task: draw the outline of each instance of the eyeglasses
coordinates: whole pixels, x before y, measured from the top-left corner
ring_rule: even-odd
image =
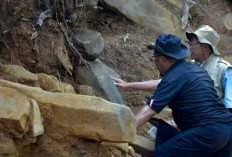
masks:
[[[185,41],[190,45],[188,46],[192,46],[197,45],[202,43],[199,42],[195,42]]]

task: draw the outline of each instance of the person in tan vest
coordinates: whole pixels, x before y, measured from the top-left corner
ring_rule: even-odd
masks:
[[[186,32],[186,36],[189,41],[191,58],[194,59],[194,63],[197,64],[206,70],[214,82],[215,90],[216,88],[217,93],[226,107],[232,111],[232,67],[230,63],[226,61],[222,58],[220,53],[217,49],[216,47],[220,39],[220,37],[218,33],[211,27],[207,25],[201,25],[196,31],[192,32]]]

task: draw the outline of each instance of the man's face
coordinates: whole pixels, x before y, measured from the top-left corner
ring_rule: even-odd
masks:
[[[190,45],[190,54],[191,58],[197,60],[202,60],[200,59],[204,58],[202,50],[201,44],[196,36],[194,36],[191,38]]]
[[[164,71],[163,68],[163,60],[164,56],[158,55],[155,53],[154,52],[155,62],[156,67],[162,76],[164,73],[162,72]]]

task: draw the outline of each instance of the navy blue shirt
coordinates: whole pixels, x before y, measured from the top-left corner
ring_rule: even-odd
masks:
[[[192,128],[217,122],[232,122],[232,115],[225,107],[222,103],[215,90],[213,82],[207,72],[202,68],[192,63],[188,62],[184,60],[178,60],[170,67],[161,81],[158,86],[156,91],[153,95],[149,101],[148,99],[147,105],[151,107],[157,114],[167,105],[172,109],[173,117],[179,129],[182,131]]]

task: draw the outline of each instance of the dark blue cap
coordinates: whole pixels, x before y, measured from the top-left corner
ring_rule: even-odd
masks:
[[[179,60],[187,57],[189,52],[187,47],[185,45],[181,44],[181,39],[179,37],[169,34],[160,34],[156,40],[156,44],[155,45],[153,44],[147,46],[148,49],[152,49],[156,51],[164,54],[168,56]]]

